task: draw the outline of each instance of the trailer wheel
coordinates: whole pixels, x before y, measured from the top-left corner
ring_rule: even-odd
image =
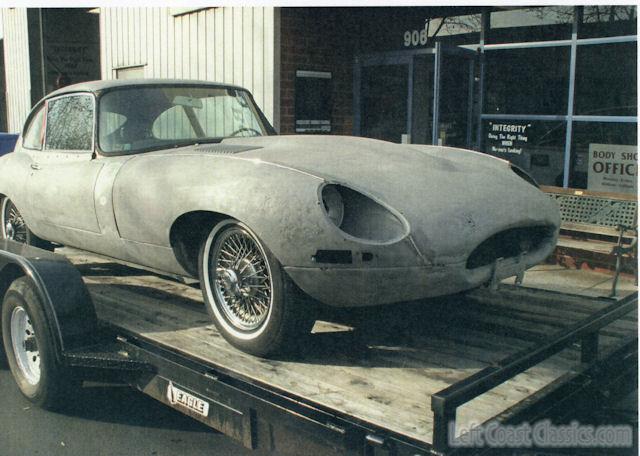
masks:
[[[244,351],[259,356],[267,356],[283,352],[295,352],[302,344],[303,337],[309,334],[315,320],[311,305],[288,277],[277,260],[269,250],[247,226],[234,220],[227,220],[215,226],[201,247],[199,258],[199,268],[200,282],[207,309],[220,332],[228,342]]]
[[[2,334],[3,344],[10,370],[22,394],[33,403],[44,408],[51,409],[60,408],[77,383],[58,361],[53,346],[53,337],[35,288],[27,277],[20,277],[13,282],[5,295],[2,305]]]

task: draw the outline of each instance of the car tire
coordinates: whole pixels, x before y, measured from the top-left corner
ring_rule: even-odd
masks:
[[[41,303],[35,288],[30,280],[24,276],[17,279],[12,283],[4,297],[1,314],[2,324],[2,338],[7,361],[12,374],[22,394],[30,401],[36,405],[47,409],[56,410],[64,408],[73,392],[79,385],[79,381],[62,366],[56,357],[53,345],[53,335],[50,327],[47,323]]]
[[[271,355],[297,352],[303,345],[303,341],[310,332],[315,320],[314,305],[289,278],[278,261],[263,242],[245,225],[234,220],[226,220],[213,228],[201,246],[199,257],[199,267],[200,283],[207,309],[220,333],[231,345],[256,356],[266,357]]]
[[[47,250],[54,250],[54,245],[38,237],[28,228],[16,206],[9,198],[3,198],[0,204],[0,239],[10,239],[15,241]],[[8,228],[9,224],[15,225],[18,220],[20,223],[18,229],[12,227],[12,232],[8,232]]]

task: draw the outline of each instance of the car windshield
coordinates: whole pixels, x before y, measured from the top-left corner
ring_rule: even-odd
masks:
[[[247,91],[233,88],[177,85],[173,86],[162,86],[146,87],[127,87],[111,90],[99,98],[99,145],[102,152],[138,152],[199,143],[218,142],[225,138],[241,136],[258,136],[267,135],[268,131]]]

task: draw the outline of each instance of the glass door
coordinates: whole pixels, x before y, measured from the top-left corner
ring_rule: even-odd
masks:
[[[356,87],[355,93],[358,99],[357,103],[355,129],[356,135],[399,143],[408,142],[411,122],[410,101],[410,88],[412,84],[412,60],[410,56],[390,57],[381,56],[362,59],[356,67]]]
[[[355,113],[354,131],[356,135],[399,143],[436,144],[458,147],[471,148],[471,140],[474,129],[473,104],[476,52],[457,47],[445,47],[436,42],[436,47],[415,52],[389,53],[359,57],[356,61],[354,79]]]
[[[434,73],[435,67],[433,54],[420,54],[414,56],[413,65],[412,108],[411,143],[418,144],[432,144],[434,111]]]
[[[473,102],[476,52],[464,48],[444,46],[440,43],[436,43],[435,52],[434,109],[432,144],[466,148],[471,148],[474,119],[473,114]]]

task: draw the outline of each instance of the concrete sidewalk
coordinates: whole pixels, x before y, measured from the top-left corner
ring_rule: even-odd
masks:
[[[541,264],[527,271],[524,277],[523,286],[595,297],[610,296],[614,274],[567,268],[560,265]],[[618,280],[616,297],[620,298],[632,293],[638,293],[638,288],[634,279],[626,275],[621,275]],[[515,280],[511,278],[502,282],[512,284]]]

